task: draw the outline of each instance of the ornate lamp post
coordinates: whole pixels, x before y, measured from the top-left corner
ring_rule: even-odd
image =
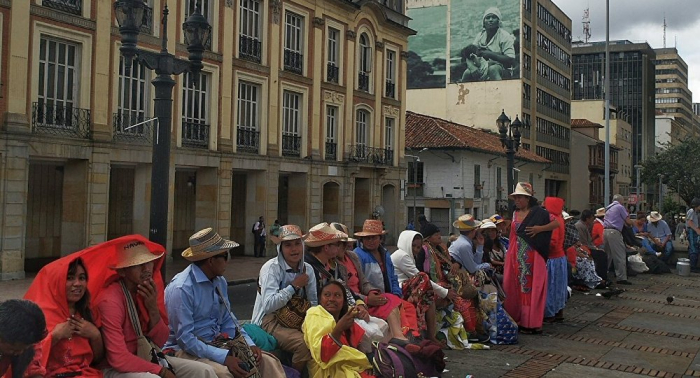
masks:
[[[143,22],[146,6],[143,0],[118,0],[113,3],[122,43],[120,51],[124,58],[125,73],[130,71],[133,58],[158,74],[152,81],[155,90],[154,107],[154,114],[158,124],[153,139],[149,239],[165,247],[167,242],[167,233],[169,185],[170,151],[172,120],[172,92],[175,82],[171,76],[189,72],[194,80],[203,67],[202,62],[204,46],[208,41],[211,34],[211,27],[201,13],[201,4],[198,0],[194,11],[183,24],[183,28],[190,60],[179,59],[167,51],[167,21],[169,12],[166,4],[162,12],[161,52],[157,53],[139,49],[137,45],[139,31]],[[165,264],[162,264],[162,273],[165,280]]]
[[[514,179],[513,175],[514,167],[514,156],[520,145],[521,134],[520,129],[522,125],[517,116],[515,121],[511,123],[510,118],[505,115],[504,110],[502,113],[497,119],[497,124],[502,145],[505,148],[507,157],[507,196],[514,191]],[[513,212],[514,208],[514,204],[513,200],[509,198],[508,203],[508,208],[509,214]]]

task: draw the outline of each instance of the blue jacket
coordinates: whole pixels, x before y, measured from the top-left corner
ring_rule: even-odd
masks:
[[[379,262],[374,257],[371,253],[358,246],[354,251],[357,255],[359,257],[363,272],[365,276],[372,286],[387,293],[392,293],[402,298],[402,291],[397,278],[389,252],[384,248],[380,246],[380,249],[383,253],[383,258],[386,269],[386,274],[382,273]]]

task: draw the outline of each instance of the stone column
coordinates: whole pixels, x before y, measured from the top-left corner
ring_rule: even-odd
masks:
[[[108,149],[96,147],[93,150],[92,160],[90,164],[88,182],[89,203],[87,237],[87,245],[94,245],[106,241],[107,237],[107,213],[109,206],[110,162],[110,153]]]
[[[9,33],[5,37],[8,46],[7,51],[8,72],[7,79],[8,93],[7,112],[4,117],[6,130],[11,131],[28,133],[30,129],[28,108],[29,96],[28,78],[30,74],[29,57],[30,35],[30,22],[21,22],[30,19],[30,1],[13,1],[10,10],[10,17],[4,21],[8,26]],[[16,22],[11,22],[12,20],[21,20]]]
[[[82,249],[86,247],[86,240],[88,201],[88,160],[83,160],[74,159],[69,161],[64,165],[63,202],[61,230],[61,257]],[[103,203],[108,202],[107,189],[104,193],[94,194],[97,201]],[[96,227],[97,232],[101,231],[106,233],[106,223],[103,219],[102,224]]]
[[[26,225],[27,217],[27,196],[29,168],[29,148],[24,144],[8,141],[6,147],[7,152],[1,155],[1,174],[5,184],[0,190],[0,215],[2,215],[2,225],[0,229],[0,280],[21,279],[25,278],[24,266]]]
[[[110,96],[108,95],[111,72],[110,67],[112,41],[110,37],[111,28],[113,20],[112,15],[113,1],[96,1],[96,29],[94,43],[94,56],[95,62],[93,68],[92,76],[95,90],[91,93],[93,106],[91,112],[92,132],[93,139],[97,140],[108,141],[112,139],[112,131],[110,127]]]
[[[218,199],[218,186],[219,182],[218,175],[218,168],[214,167],[204,167],[198,169],[196,176],[197,180],[196,185],[196,192],[195,196],[196,200],[195,209],[195,232],[211,226],[214,230],[218,229],[217,221]]]
[[[220,165],[218,169],[218,203],[216,211],[217,227],[215,228],[219,234],[225,237],[231,237],[231,219],[232,197],[232,163],[233,158],[230,156],[222,157]]]

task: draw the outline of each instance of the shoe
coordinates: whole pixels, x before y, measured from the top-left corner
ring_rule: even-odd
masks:
[[[618,283],[616,284],[625,285],[632,285],[632,283],[626,280],[621,280],[616,282]]]
[[[468,339],[469,343],[485,343],[489,341],[491,337],[487,334],[480,334],[472,333],[474,334],[469,334]]]

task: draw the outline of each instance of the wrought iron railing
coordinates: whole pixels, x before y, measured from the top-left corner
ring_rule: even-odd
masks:
[[[358,75],[358,89],[361,90],[369,92],[369,75],[363,72],[359,72]]]
[[[328,82],[332,82],[337,84],[339,81],[339,67],[334,64],[329,62],[327,65],[327,80]]]
[[[209,147],[209,139],[210,125],[197,122],[188,122],[183,119],[182,128],[182,147],[203,148],[205,149]]]
[[[337,158],[337,144],[334,142],[325,142],[325,160],[336,160]]]
[[[152,128],[150,123],[138,124],[147,120],[144,115],[137,114],[119,113],[113,113],[113,140],[117,141],[133,143],[146,143],[150,144],[152,141]],[[132,127],[132,125],[136,125],[140,125]]]
[[[387,149],[368,147],[364,145],[355,145],[350,148],[349,161],[369,163],[379,165],[393,165],[393,150]]]
[[[301,153],[301,136],[293,135],[282,135],[282,155],[292,157],[300,157]]]
[[[90,138],[90,110],[77,108],[69,105],[70,106],[48,104],[41,102],[34,102],[32,105],[32,120],[33,132],[69,136],[81,138]]]
[[[261,56],[262,50],[261,45],[261,41],[257,39],[247,36],[241,35],[239,39],[239,58],[259,63],[261,62]]]
[[[238,128],[237,133],[237,151],[243,152],[259,153],[260,136],[260,132],[256,130],[251,130],[240,128]]]
[[[391,82],[392,81],[387,80],[385,84],[386,85],[385,92],[385,97],[390,98],[395,98],[395,83]]]
[[[82,0],[43,0],[42,5],[45,7],[50,8],[77,15],[82,16]]]
[[[293,51],[285,48],[284,55],[284,70],[295,73],[300,75],[303,74],[303,55],[299,52]]]

